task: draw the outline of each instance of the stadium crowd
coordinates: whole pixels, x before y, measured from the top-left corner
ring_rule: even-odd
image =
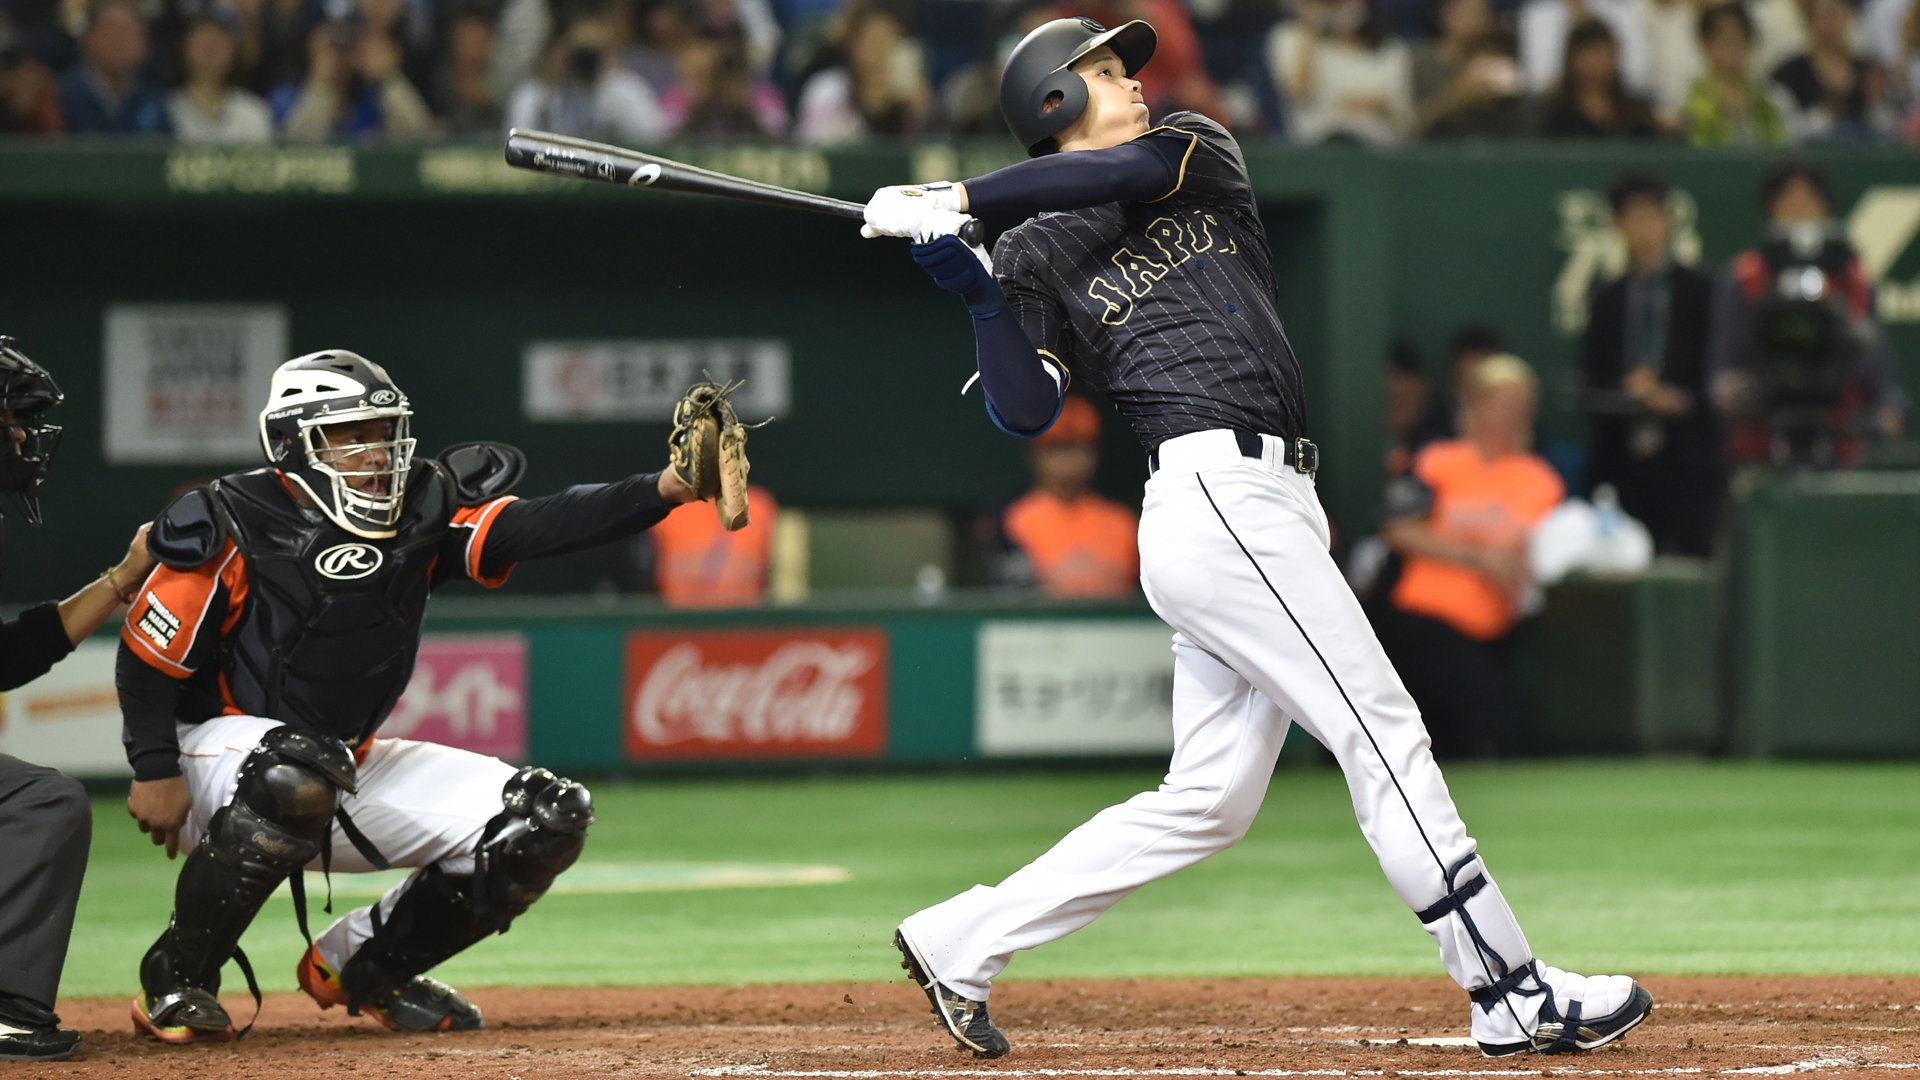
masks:
[[[1112,24],[1139,17],[1157,26],[1160,51],[1142,79],[1154,112],[1196,108],[1250,137],[1385,145],[1414,139],[1591,138],[1683,139],[1698,145],[1778,146],[1817,141],[1920,143],[1920,4],[1912,0],[1644,0],[848,0],[0,0],[0,133],[167,136],[191,142],[352,142],[490,137],[515,124],[640,145],[672,138],[780,139],[817,147],[885,137],[997,135],[1004,130],[994,101],[998,64],[1028,28],[1064,13]]]

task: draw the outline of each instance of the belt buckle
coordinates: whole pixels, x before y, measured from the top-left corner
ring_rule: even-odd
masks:
[[[1319,460],[1318,447],[1306,438],[1300,437],[1294,440],[1295,459],[1294,466],[1297,472],[1304,474],[1312,474],[1318,471]]]

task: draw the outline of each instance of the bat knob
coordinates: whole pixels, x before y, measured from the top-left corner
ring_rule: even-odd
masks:
[[[968,221],[959,228],[958,235],[963,242],[970,246],[981,246],[985,239],[985,228],[982,222],[975,219]]]

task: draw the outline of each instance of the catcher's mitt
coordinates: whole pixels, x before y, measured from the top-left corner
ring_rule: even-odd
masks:
[[[732,532],[750,523],[746,480],[750,468],[745,452],[747,427],[740,422],[727,397],[742,384],[706,381],[693,385],[675,406],[672,432],[669,439],[670,464],[679,478],[693,490],[697,499],[714,501],[722,527]]]

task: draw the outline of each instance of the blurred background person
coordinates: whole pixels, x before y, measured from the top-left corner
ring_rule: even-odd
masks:
[[[0,134],[48,135],[60,133],[64,127],[60,106],[57,80],[52,71],[27,49],[4,16],[0,14]]]
[[[1683,114],[1687,139],[1695,146],[1781,146],[1787,137],[1784,121],[1764,83],[1750,74],[1754,26],[1751,17],[1739,2],[1726,2],[1709,7],[1699,16],[1698,35],[1708,68],[1689,91]]]
[[[387,32],[346,19],[317,25],[308,36],[308,66],[301,83],[284,85],[273,95],[272,104],[286,139],[297,142],[362,141],[420,139],[434,134],[435,125],[429,108],[401,70],[401,49]]]
[[[1520,61],[1530,93],[1543,97],[1550,95],[1564,78],[1570,40],[1576,28],[1589,21],[1600,21],[1611,31],[1616,48],[1616,67],[1628,91],[1643,95],[1649,87],[1651,67],[1644,0],[1525,0],[1516,18]]]
[[[644,79],[618,64],[617,40],[609,23],[603,19],[582,17],[556,34],[548,44],[539,75],[521,84],[507,101],[506,126],[534,128],[572,136],[625,145],[648,144],[663,140],[669,133],[668,119],[655,92]]]
[[[1386,413],[1389,447],[1385,460],[1386,475],[1393,477],[1406,473],[1411,467],[1419,427],[1432,408],[1433,390],[1423,359],[1411,343],[1398,339],[1390,349],[1386,386],[1387,392]]]
[[[1082,397],[1068,394],[1055,425],[1027,443],[1028,461],[1035,487],[1008,507],[1002,518],[1002,532],[1014,565],[1002,567],[997,576],[1005,583],[1013,583],[1028,575],[1048,596],[1056,598],[1123,598],[1136,594],[1139,579],[1138,514],[1092,491],[1091,484],[1099,462],[1100,417],[1092,404]]]
[[[1510,755],[1520,751],[1516,701],[1511,672],[1512,634],[1531,580],[1526,549],[1531,529],[1564,499],[1564,487],[1551,465],[1530,451],[1537,382],[1530,367],[1510,354],[1498,354],[1474,365],[1462,411],[1462,438],[1431,443],[1416,456],[1411,472],[1389,483],[1383,511],[1383,535],[1403,564],[1385,605],[1375,605],[1376,631],[1427,724],[1436,756],[1485,758]]]
[[[1900,53],[1895,69],[1906,113],[1901,123],[1902,136],[1909,145],[1920,145],[1920,3],[1910,7],[1902,24],[1900,40]]]
[[[146,19],[132,0],[101,0],[90,11],[85,31],[80,38],[81,62],[60,81],[59,94],[65,130],[77,134],[168,134],[171,128],[165,95],[143,75],[148,56]]]
[[[1232,119],[1207,68],[1201,44],[1185,6],[1178,0],[1071,0],[1053,7],[1052,17],[1084,16],[1111,28],[1136,19],[1147,22],[1155,28],[1157,40],[1153,61],[1137,74],[1151,114],[1156,119],[1166,113],[1185,110],[1197,111],[1225,125]]]
[[[1884,72],[1854,49],[1855,12],[1848,0],[1806,0],[1808,50],[1783,62],[1771,74],[1773,92],[1791,141],[1874,141],[1889,135],[1894,125],[1887,108]]]
[[[1703,557],[1710,556],[1724,484],[1718,428],[1708,396],[1706,350],[1712,303],[1712,279],[1672,260],[1669,188],[1663,177],[1631,169],[1616,178],[1608,192],[1614,223],[1628,250],[1628,271],[1595,291],[1581,348],[1581,367],[1588,412],[1593,416],[1588,476],[1589,485],[1613,484],[1622,510],[1648,528],[1658,553]]]
[[[818,146],[843,145],[877,137],[894,137],[918,134],[926,128],[933,96],[926,79],[922,49],[897,14],[867,0],[853,0],[844,16],[843,28],[814,59],[812,72],[800,83],[793,130],[799,143]]]
[[[476,5],[457,9],[450,17],[446,31],[446,45],[433,82],[433,104],[447,135],[457,138],[497,137],[505,132],[504,111],[487,77],[495,41],[495,19],[488,9]]]
[[[1628,90],[1620,72],[1618,44],[1613,31],[1601,20],[1591,19],[1577,25],[1567,39],[1564,72],[1543,113],[1541,133],[1550,138],[1653,138],[1660,133],[1648,103]]]
[[[1508,350],[1505,334],[1489,323],[1468,323],[1457,328],[1447,342],[1446,382],[1442,388],[1429,388],[1424,412],[1400,438],[1402,473],[1410,466],[1413,456],[1430,443],[1455,438],[1458,432],[1459,414],[1474,372],[1480,362]]]
[[[1221,121],[1244,137],[1253,133],[1282,134],[1285,130],[1285,108],[1265,59],[1265,38],[1274,16],[1271,0],[1191,0],[1186,5],[1199,46],[1205,73],[1215,87],[1228,119]],[[1422,0],[1412,0],[1416,9]]]
[[[1415,122],[1411,55],[1405,43],[1389,38],[1373,0],[1301,0],[1296,19],[1275,25],[1268,38],[1268,60],[1276,82],[1288,94],[1290,135],[1299,142],[1346,141],[1381,145],[1399,142],[1410,134]]]
[[[1656,112],[1669,127],[1676,127],[1690,89],[1706,67],[1698,32],[1700,15],[1710,4],[1710,0],[1640,0],[1648,35],[1649,61],[1648,81],[1644,92]]]
[[[1511,138],[1528,133],[1530,123],[1521,71],[1513,56],[1510,37],[1499,29],[1490,0],[1437,0],[1434,11],[1439,36],[1412,45],[1411,67],[1416,129],[1424,138]]]
[[[665,603],[675,608],[713,608],[755,606],[766,602],[780,508],[771,493],[757,485],[749,485],[750,523],[737,531],[727,532],[710,506],[696,503],[686,513],[674,513],[635,540],[650,543],[655,588]]]
[[[676,54],[677,78],[675,85],[660,95],[669,128],[678,136],[716,138],[762,138],[783,136],[787,128],[786,102],[776,87],[754,77],[745,36],[737,24],[708,24],[683,44]]]
[[[1761,195],[1768,222],[1762,243],[1737,255],[1716,283],[1709,346],[1710,391],[1731,426],[1730,451],[1734,462],[1834,466],[1859,462],[1863,438],[1896,437],[1902,432],[1908,399],[1898,380],[1896,358],[1875,310],[1873,291],[1858,256],[1834,217],[1831,181],[1821,165],[1791,157],[1774,166],[1762,183]]]
[[[180,42],[183,85],[168,97],[168,114],[176,138],[185,142],[231,143],[267,143],[273,139],[272,112],[265,99],[232,84],[236,57],[236,24],[230,15],[216,8],[190,20]]]

